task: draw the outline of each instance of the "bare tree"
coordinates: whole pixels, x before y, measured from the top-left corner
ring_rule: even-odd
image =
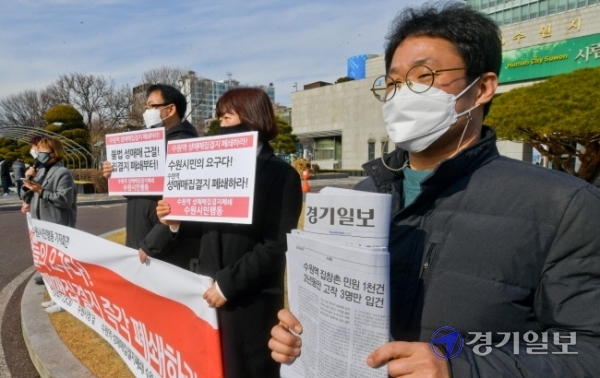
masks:
[[[172,67],[162,66],[145,72],[142,76],[142,86],[136,87],[140,88],[144,85],[148,85],[160,83],[170,85],[180,90],[186,98],[188,104],[186,114],[184,118],[194,124],[199,131],[203,130],[205,117],[201,116],[193,110],[199,107],[210,92],[212,87],[211,80],[196,76],[195,72],[190,70],[185,70],[178,67]],[[144,109],[145,98],[143,102],[134,100],[134,104],[132,107],[132,123],[136,123],[133,118],[140,119]]]
[[[164,84],[172,86],[178,88],[181,80],[186,74],[188,71],[182,69],[178,67],[172,67],[163,66],[144,72],[142,76],[142,83],[147,84]]]
[[[0,101],[0,126],[5,127],[15,126],[30,127],[40,127],[46,124],[43,117],[47,110],[55,104],[44,90],[40,92],[33,90],[26,90],[17,94],[8,96]]]

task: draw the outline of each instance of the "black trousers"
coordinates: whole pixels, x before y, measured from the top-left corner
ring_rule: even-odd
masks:
[[[221,339],[225,378],[280,378],[280,364],[271,359],[271,354],[268,344],[270,337],[271,328],[278,323],[277,314],[279,310],[283,308],[283,294],[260,294],[254,296],[250,299],[242,300],[235,304],[229,303],[218,309],[218,316]]]
[[[140,244],[156,224],[159,223],[158,217],[156,214],[157,199],[152,199],[141,197],[127,197],[126,218],[126,246],[137,250],[140,248]]]

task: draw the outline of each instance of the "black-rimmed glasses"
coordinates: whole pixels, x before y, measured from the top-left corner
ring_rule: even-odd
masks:
[[[442,72],[467,69],[465,67],[433,70],[424,65],[415,65],[407,73],[404,80],[398,79],[393,79],[387,75],[383,75],[376,78],[371,89],[376,99],[382,102],[388,101],[393,98],[398,89],[401,88],[404,83],[406,83],[408,88],[415,93],[423,93],[430,89],[433,85],[435,78],[435,76]]]
[[[146,105],[146,109],[155,109],[159,107],[165,107],[173,104],[171,103],[163,103],[159,104],[152,104]]]

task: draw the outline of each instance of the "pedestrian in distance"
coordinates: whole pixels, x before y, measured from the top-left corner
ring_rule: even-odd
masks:
[[[17,158],[13,164],[13,172],[15,183],[16,189],[19,199],[22,199],[21,193],[22,181],[25,177],[25,174],[26,168],[22,158],[21,157],[17,157]]]
[[[10,168],[9,163],[6,159],[0,158],[0,179],[3,191],[3,196],[8,196],[9,194],[9,186],[11,185]]]

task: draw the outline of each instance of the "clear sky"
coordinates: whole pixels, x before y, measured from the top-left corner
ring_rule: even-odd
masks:
[[[362,54],[381,54],[391,20],[405,6],[423,3],[415,0],[318,0],[314,1],[238,0],[172,0],[156,1],[106,0],[2,0],[0,8],[0,98],[29,89],[42,89],[63,74],[76,72],[111,77],[119,84],[139,85],[143,72],[162,66],[179,67],[214,80],[226,79],[229,71],[233,78],[247,85],[276,85],[276,102],[288,105],[296,81],[300,90],[304,84],[320,80],[331,82],[346,75],[347,58]]]

